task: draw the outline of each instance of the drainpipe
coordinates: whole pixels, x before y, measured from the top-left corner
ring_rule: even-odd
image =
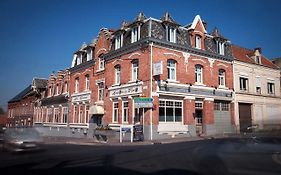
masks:
[[[152,77],[153,79],[152,72],[152,51],[153,43],[154,42],[150,43],[150,98],[152,98]],[[151,140],[153,140],[153,136],[152,131],[153,130],[152,123],[152,109],[151,107],[150,114],[150,131],[151,129],[150,136]]]

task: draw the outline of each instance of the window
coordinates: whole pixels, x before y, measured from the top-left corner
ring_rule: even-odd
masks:
[[[218,77],[219,85],[219,86],[223,86],[224,88],[225,84],[225,70],[221,69],[220,68]]]
[[[257,94],[261,94],[261,82],[260,77],[256,77],[256,92]]]
[[[118,122],[118,102],[113,102],[113,122]]]
[[[89,90],[90,88],[90,79],[89,75],[86,75],[85,78],[85,90]]]
[[[59,93],[59,84],[56,84],[56,95],[60,94]]]
[[[99,58],[99,70],[104,70],[105,65],[104,62],[104,58]]]
[[[181,122],[182,120],[182,101],[164,100],[160,100],[159,110],[159,121],[162,122]]]
[[[176,80],[176,62],[173,60],[168,60],[167,65],[167,69],[168,77],[167,75],[168,80]]]
[[[174,27],[168,26],[166,28],[167,37],[167,41],[171,42],[176,43],[176,29]]]
[[[52,108],[48,108],[47,111],[48,120],[46,121],[51,122],[52,122],[53,110]]]
[[[122,47],[123,41],[123,35],[121,34],[119,35],[117,35],[115,39],[115,50],[116,50]]]
[[[240,90],[243,91],[247,91],[248,89],[248,78],[242,77],[241,76],[239,81],[240,83]]]
[[[217,41],[217,53],[221,54],[219,55],[224,55],[224,43],[220,41]]]
[[[123,102],[123,122],[128,122],[129,112],[129,103],[127,102]]]
[[[100,82],[99,84],[98,82],[98,101],[103,101],[104,99],[104,82]]]
[[[197,49],[201,49],[201,36],[197,35],[195,35],[195,46]]]
[[[139,33],[140,28],[138,25],[137,27],[133,27],[131,31],[131,43],[133,43],[139,40],[140,38],[140,31]]]
[[[88,123],[89,121],[89,110],[90,106],[87,104],[85,108],[86,108],[85,111],[85,123]]]
[[[79,53],[77,56],[76,54],[77,65],[81,64],[82,63],[82,59]]]
[[[80,105],[79,112],[79,123],[83,123],[83,105]]]
[[[50,85],[49,88],[48,96],[52,96],[52,87]]]
[[[87,51],[87,61],[91,60],[92,58],[92,51],[90,47]]]
[[[73,120],[74,123],[78,123],[78,106],[74,106]]]
[[[115,84],[120,84],[120,80],[121,76],[120,78],[121,74],[121,70],[120,65],[117,65],[115,68]]]
[[[203,109],[203,102],[201,101],[196,101],[195,104],[195,109]]]
[[[67,123],[68,113],[68,107],[63,107],[63,121],[61,122],[66,123]]]
[[[55,108],[54,110],[55,114],[55,122],[58,123],[59,123],[59,119],[60,113],[59,108]]]
[[[203,67],[200,65],[196,65],[195,68],[195,82],[201,84],[203,83]]]
[[[215,102],[214,105],[214,110],[221,111],[229,111],[229,103],[225,102]]]
[[[267,85],[268,90],[268,94],[275,94],[275,86],[273,82],[268,82]]]
[[[134,81],[138,80],[138,61],[134,61],[132,64],[132,81]]]
[[[75,93],[78,93],[79,91],[79,78],[76,78],[75,81]]]
[[[260,56],[255,56],[255,62],[258,64],[260,64]]]

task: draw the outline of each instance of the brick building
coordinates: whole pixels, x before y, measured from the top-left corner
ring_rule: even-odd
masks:
[[[33,125],[34,110],[37,105],[38,105],[38,101],[41,97],[41,93],[44,93],[46,89],[47,84],[47,80],[46,79],[38,78],[34,78],[31,84],[22,91],[8,102],[8,121],[7,126],[10,127],[29,127]]]
[[[192,135],[200,134],[204,134],[208,135],[234,131],[233,86],[233,68],[232,63],[233,59],[232,55],[230,42],[219,33],[217,28],[209,34],[206,30],[206,24],[197,15],[190,25],[182,26],[176,23],[167,12],[160,20],[152,18],[146,18],[141,12],[133,22],[129,23],[123,22],[121,28],[112,33],[111,50],[102,56],[105,61],[105,89],[104,110],[106,111],[103,117],[103,123],[107,124],[113,128],[118,128],[122,125],[143,124],[145,138],[155,139],[179,135],[182,133],[188,133]],[[137,97],[145,97],[153,99],[153,107],[140,107],[135,101],[140,99]]]

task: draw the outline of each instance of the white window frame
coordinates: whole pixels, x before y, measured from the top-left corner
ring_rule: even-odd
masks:
[[[122,101],[122,122],[124,123],[128,123],[129,121],[129,103],[128,101]],[[126,104],[127,102],[128,106],[125,107],[125,102]]]
[[[166,28],[167,38],[166,37],[167,41],[174,43],[176,43],[176,28],[175,28],[171,26],[168,26],[167,24]]]
[[[160,111],[160,107],[163,107],[164,109],[164,113],[165,121],[160,121],[160,113],[159,116],[159,123],[183,123],[183,115],[184,117],[183,110],[183,100],[179,100],[163,99],[159,99],[159,111]],[[173,102],[173,107],[172,105],[173,111],[173,121],[167,121],[166,107],[167,108],[169,108],[170,107],[171,109],[171,106],[167,106],[166,103],[167,101],[172,102]],[[176,108],[179,109],[181,109],[181,121],[176,121],[176,114],[175,110]],[[177,103],[181,103],[181,106],[180,107],[175,105],[177,101]],[[164,106],[160,105],[161,102],[160,101],[164,101],[165,106],[164,104]]]
[[[245,92],[249,90],[249,78],[248,77],[240,76],[239,79],[239,87],[240,91],[244,91]],[[244,80],[242,81],[240,80],[245,79],[245,83],[244,85]]]
[[[79,91],[79,78],[75,78],[75,93],[78,93]]]
[[[65,81],[64,86],[64,93],[67,93],[68,91],[68,83],[69,82]]]
[[[79,111],[79,106],[78,105],[74,105],[73,110],[73,123],[77,123],[79,122],[79,117],[78,119]],[[76,122],[76,121],[77,121],[78,122]]]
[[[115,50],[116,50],[122,47],[123,45],[123,34],[120,34],[116,36],[115,39]]]
[[[117,102],[113,102],[112,105],[113,103],[112,110],[113,108],[112,113],[112,122],[114,123],[118,123],[118,119],[119,115],[118,117],[119,109],[119,103]],[[115,104],[117,104],[117,108],[115,108]],[[115,118],[115,113],[116,115],[116,121]]]
[[[84,105],[79,105],[79,109],[78,118],[78,123],[83,123],[83,109]]]
[[[137,61],[133,61],[132,64],[132,81],[134,81],[138,80],[138,78],[139,72],[138,74],[139,68],[139,62]]]
[[[225,77],[226,71],[223,69],[219,69],[218,77],[219,83],[219,87],[226,87],[226,79],[225,81],[226,75]]]
[[[56,93],[54,94],[59,95],[59,84],[56,84]]]
[[[104,70],[105,68],[105,63],[104,58],[100,58],[99,56],[99,70]]]
[[[53,116],[53,108],[47,108],[47,121],[48,123],[52,123],[52,122],[53,118],[52,120]]]
[[[275,93],[275,83],[272,81],[268,81],[267,84],[267,88],[269,96],[270,95],[274,95]]]
[[[167,80],[174,81],[176,81],[176,61],[171,59],[167,61]],[[172,66],[170,65],[173,64]]]
[[[88,73],[85,77],[85,91],[89,91],[90,89],[90,76]]]
[[[201,65],[195,65],[195,83],[198,84],[203,84],[203,66]]]
[[[136,26],[132,28],[131,31],[131,43],[137,42],[140,38],[140,26]]]
[[[62,123],[67,123],[68,117],[68,107],[63,107],[62,109],[63,113],[62,118]]]
[[[202,37],[199,35],[195,35],[195,48],[200,49],[202,48]]]
[[[119,65],[115,67],[115,84],[120,84],[121,80],[121,69],[120,65]]]
[[[58,108],[54,108],[54,123],[59,123],[60,121],[59,122],[60,118],[60,109]]]
[[[85,113],[85,118],[84,123],[89,123],[89,112],[90,106],[91,105],[87,104],[85,106],[85,111],[84,115]]]
[[[217,41],[217,51],[220,55],[224,55],[224,51],[225,51],[224,47],[224,43],[220,41]]]
[[[104,101],[104,82],[102,81],[98,83],[97,82],[98,88],[98,101]]]
[[[256,92],[257,94],[261,94],[261,77],[260,76],[256,76]]]
[[[260,56],[256,55],[258,56],[255,56],[255,63],[257,64],[261,64],[261,60]]]
[[[93,60],[92,59],[92,50],[93,49],[89,48],[87,50],[87,61]]]

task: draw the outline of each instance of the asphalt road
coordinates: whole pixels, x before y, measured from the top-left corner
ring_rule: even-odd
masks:
[[[55,174],[82,175],[91,174],[120,174],[125,175],[130,174],[148,174],[154,175],[158,174],[173,175],[179,175],[183,174],[187,175],[208,174],[276,174],[281,175],[281,142],[275,141],[256,142],[251,140],[231,139],[216,139],[212,140],[204,140],[179,143],[150,145],[134,146],[118,146],[96,145],[48,144],[43,146],[44,150],[39,152],[27,153],[18,153],[0,152],[0,164],[1,174],[32,174],[36,175]]]

